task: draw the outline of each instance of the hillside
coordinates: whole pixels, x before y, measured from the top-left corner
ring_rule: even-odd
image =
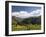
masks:
[[[25,30],[40,30],[41,28],[41,16],[37,17],[32,17],[24,19],[13,16],[12,19],[12,31],[16,31]]]
[[[41,24],[41,16],[35,17],[26,18],[24,19],[16,17],[16,19],[13,15],[13,20],[14,20],[19,24]]]

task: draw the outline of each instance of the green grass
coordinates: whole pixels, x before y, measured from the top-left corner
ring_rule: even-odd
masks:
[[[36,24],[32,25],[34,24],[22,25],[18,25],[18,23],[16,27],[16,24],[15,24],[13,25],[12,26],[12,31],[17,31],[28,30],[40,30],[41,29],[41,25]]]
[[[41,29],[41,24],[39,23],[39,24],[30,24],[30,23],[28,25],[26,24],[26,25],[23,25],[23,24],[22,25],[17,24],[18,21],[17,20],[19,20],[20,23],[22,19],[19,18],[12,17],[12,31],[24,31],[24,30],[40,30]],[[35,18],[37,18],[41,20],[41,16],[40,17],[31,17],[31,18],[26,18],[26,19],[22,20],[26,22],[31,22],[32,21],[32,18],[36,19]],[[16,19],[18,19],[16,20]],[[16,24],[17,24],[17,25]]]

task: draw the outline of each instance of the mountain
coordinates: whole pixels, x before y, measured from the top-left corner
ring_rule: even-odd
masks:
[[[23,25],[23,24],[27,25],[25,24],[41,24],[41,16],[37,17],[32,17],[24,19],[19,18],[15,18],[14,16],[13,21],[14,19],[17,23],[18,24]]]
[[[15,18],[15,21],[19,24],[31,24],[29,23],[34,24],[41,24],[41,11],[39,10],[34,10],[36,11],[29,12],[23,11],[17,12],[13,12],[12,15],[13,21]]]

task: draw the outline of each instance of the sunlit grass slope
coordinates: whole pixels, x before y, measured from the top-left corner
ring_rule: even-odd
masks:
[[[31,25],[19,25],[15,26],[17,25],[12,25],[12,31],[19,31],[22,30],[20,31],[25,30],[40,30],[41,29],[41,25],[33,24],[35,25],[29,24]]]

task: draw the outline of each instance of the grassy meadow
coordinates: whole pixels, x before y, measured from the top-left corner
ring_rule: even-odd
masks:
[[[26,26],[22,25],[24,26],[19,25],[15,26],[17,25],[12,25],[12,31],[18,31],[22,30],[20,31],[25,30],[40,30],[41,29],[41,25],[40,25],[34,24],[36,25],[28,25]]]
[[[14,19],[12,19],[12,31],[20,31],[31,30],[40,30],[41,28],[41,24],[34,24],[28,23],[30,24],[24,24],[26,25],[22,24],[21,25],[16,23],[18,22]]]

